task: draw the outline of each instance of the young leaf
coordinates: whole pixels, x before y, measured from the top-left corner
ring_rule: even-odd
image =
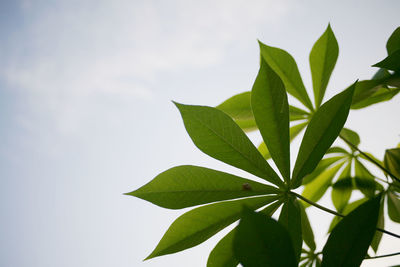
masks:
[[[338,44],[334,34],[329,24],[327,29],[314,45],[311,51],[309,61],[310,59],[310,65],[312,77],[315,102],[316,107],[319,107],[322,102],[330,77],[336,63],[339,51]]]
[[[338,163],[338,164],[323,172],[315,179],[311,182],[306,185],[302,194],[304,197],[314,202],[317,202],[324,194],[331,184],[332,180],[341,167],[343,166],[344,162],[343,162]],[[305,207],[310,205],[308,203],[304,203]]]
[[[343,148],[334,146],[335,147],[331,147],[327,150],[326,154],[336,153],[340,154],[349,155],[350,153],[344,149]]]
[[[221,230],[240,218],[242,207],[245,205],[252,209],[257,209],[272,202],[278,198],[271,196],[267,196],[265,197],[261,197],[249,198],[241,200],[229,201],[221,202],[200,207],[192,210],[184,214],[174,221],[162,238],[157,246],[151,254],[146,259],[152,258],[181,251],[197,245],[203,242]]]
[[[345,156],[338,156],[334,157],[328,157],[321,160],[316,167],[313,172],[305,176],[303,180],[303,185],[305,185],[311,182],[329,167],[340,160],[341,160],[347,157]]]
[[[296,63],[293,57],[287,52],[281,49],[269,46],[259,42],[262,57],[267,63],[282,80],[288,93],[296,98],[305,105],[308,109],[313,110],[313,106],[307,93],[302,80]]]
[[[316,247],[313,231],[311,225],[304,207],[301,203],[299,203],[301,214],[301,221],[302,233],[303,239],[306,245],[313,251],[315,251]]]
[[[342,129],[347,118],[352,100],[355,84],[354,84],[341,93],[338,94],[322,105],[313,116],[307,128],[302,141],[294,168],[292,178],[292,188],[295,188],[301,185],[302,178],[313,171],[328,149],[336,139]]]
[[[243,266],[256,267],[260,266],[271,267],[280,266],[293,267],[298,266],[290,236],[285,227],[271,218],[262,214],[254,212],[248,209],[244,209],[242,218],[237,228],[236,234],[234,237],[234,252],[235,256]]]
[[[332,191],[331,195],[332,201],[335,207],[338,212],[342,212],[342,211],[347,204],[351,196],[353,187],[351,175],[351,167],[352,161],[350,160],[345,167],[339,177],[336,183],[332,185]]]
[[[400,50],[398,49],[381,61],[373,65],[373,67],[378,67],[383,68],[388,70],[399,71],[400,69]]]
[[[358,267],[366,256],[368,248],[370,245],[376,230],[379,212],[381,195],[380,195],[364,203],[357,208],[340,221],[332,231],[323,249],[323,254],[322,267],[326,267],[330,266],[334,267],[339,266],[353,267]]]
[[[398,27],[392,34],[389,38],[386,45],[387,51],[389,55],[394,53],[396,51],[400,49],[400,27]]]
[[[288,198],[284,204],[281,211],[278,222],[285,226],[291,238],[295,255],[298,262],[300,257],[303,239],[302,236],[302,227],[301,212],[298,201],[294,198]]]
[[[392,191],[388,191],[387,198],[388,213],[391,220],[395,222],[400,223],[400,200],[398,196],[393,192]]]
[[[194,106],[175,103],[180,111],[187,131],[196,146],[205,153],[215,158],[233,166],[240,168],[264,179],[276,185],[282,185],[283,182],[262,156],[246,135],[234,121],[225,113],[215,108],[204,106]]]
[[[256,182],[226,173],[206,168],[195,166],[186,165],[174,167],[160,174],[147,184],[140,188],[128,194],[148,201],[162,207],[172,209],[179,209],[202,204],[218,201],[245,197],[258,195],[275,194],[279,192],[277,188]]]
[[[232,229],[227,235],[220,240],[211,252],[208,258],[207,267],[236,267],[240,262],[234,257],[233,250],[233,239],[236,232],[236,228]],[[268,216],[272,216],[275,211],[281,204],[280,200],[269,205],[259,212]]]
[[[289,112],[286,92],[282,82],[278,75],[273,71],[263,59],[261,59],[261,65],[257,77],[253,86],[251,97],[251,104],[254,116],[262,137],[268,148],[269,152],[286,182],[288,182],[290,178],[290,165],[289,132]]]
[[[340,133],[340,136],[344,137],[347,140],[354,145],[357,146],[360,144],[360,139],[359,135],[355,132],[349,129],[345,128],[343,128]],[[350,148],[353,150],[353,149],[351,146]]]

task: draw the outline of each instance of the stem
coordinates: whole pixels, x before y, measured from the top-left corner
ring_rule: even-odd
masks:
[[[364,258],[367,259],[374,259],[388,257],[393,256],[400,255],[400,252],[396,252],[396,253],[387,254],[383,255],[381,255],[370,257]]]
[[[399,178],[396,176],[390,171],[375,160],[368,155],[362,151],[355,145],[351,143],[351,142],[341,135],[339,135],[342,140],[344,141],[351,147],[357,151],[361,154],[372,163],[385,172],[391,177],[399,182],[400,182],[400,178]]]
[[[335,211],[322,206],[306,198],[295,192],[291,191],[288,192],[290,193],[302,200],[320,209],[337,216],[341,217],[345,217],[346,216]],[[376,227],[376,230],[381,232],[392,236],[398,238],[400,238],[400,235],[398,235],[394,233],[388,231],[378,227]]]

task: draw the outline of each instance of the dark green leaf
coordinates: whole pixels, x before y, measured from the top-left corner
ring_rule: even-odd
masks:
[[[262,58],[260,69],[252,89],[251,104],[256,122],[264,141],[266,144],[273,160],[287,183],[290,179],[290,170],[289,127],[289,113],[287,97],[283,83],[279,77],[268,65]]]
[[[290,121],[302,120],[306,119],[311,115],[308,112],[301,109],[297,107],[289,105],[289,113]]]
[[[367,98],[358,102],[350,107],[353,109],[359,109],[378,103],[390,100],[400,92],[399,88],[378,87],[372,95]]]
[[[358,267],[366,256],[368,248],[370,245],[375,233],[379,214],[380,202],[381,197],[379,196],[372,199],[364,203],[357,208],[340,221],[332,231],[323,249],[323,255],[322,266],[326,267],[330,266],[335,267],[340,266],[353,267]]]
[[[385,167],[394,175],[397,177],[400,177],[400,148],[394,148],[392,149],[388,149],[385,151],[384,162]]]
[[[233,252],[233,239],[237,228],[232,229],[227,235],[220,240],[211,252],[208,259],[207,263],[207,267],[236,267],[239,263],[239,261],[235,259]],[[260,212],[268,216],[272,216],[274,212],[278,209],[282,202],[278,201],[269,205]]]
[[[302,80],[296,63],[294,59],[290,54],[285,51],[281,49],[269,46],[259,42],[260,46],[261,54],[263,58],[272,69],[276,72],[283,82],[288,93],[295,97],[307,107],[311,110],[313,110],[313,106],[307,93]]]
[[[205,153],[230,165],[240,168],[277,185],[282,185],[283,182],[262,156],[246,135],[234,121],[225,113],[215,108],[204,106],[192,106],[175,103],[180,111],[187,131],[195,144],[199,149]]]
[[[356,208],[369,199],[367,198],[362,198],[346,205],[342,212],[343,215],[347,215]],[[335,216],[330,224],[328,232],[331,232],[333,229],[342,218],[337,216]]]
[[[327,29],[314,45],[311,51],[309,61],[310,59],[310,65],[313,83],[315,102],[316,107],[319,107],[322,102],[330,77],[336,63],[338,55],[339,49],[337,41],[334,34],[329,24]]]
[[[356,146],[358,146],[360,143],[360,139],[359,135],[355,132],[349,129],[345,128],[343,128],[340,133],[340,136],[344,138],[351,143]],[[353,147],[349,147],[352,149],[353,151]]]
[[[399,71],[400,69],[400,50],[398,49],[386,57],[386,58],[372,66],[374,67],[378,67],[383,68],[388,70]]]
[[[311,182],[329,167],[333,164],[337,162],[342,159],[346,158],[346,156],[338,156],[334,157],[328,157],[321,160],[315,169],[312,173],[305,176],[303,180],[303,185],[305,185]]]
[[[388,191],[387,198],[388,213],[391,220],[395,222],[400,223],[400,200],[398,196],[394,192],[390,191]]]
[[[313,251],[315,251],[316,247],[313,231],[311,226],[306,212],[304,207],[300,202],[299,204],[301,212],[301,221],[302,233],[303,239],[307,246]]]
[[[341,162],[327,170],[323,172],[316,178],[311,182],[306,185],[302,194],[304,197],[314,202],[317,202],[324,194],[331,184],[332,180],[341,167],[343,166],[344,162]],[[310,205],[308,203],[304,203],[305,207]]]
[[[376,231],[372,241],[371,244],[371,246],[375,253],[377,252],[382,236],[383,233],[380,231]],[[380,206],[378,221],[377,225],[380,229],[384,229],[384,207],[383,202],[384,204],[383,200]]]
[[[351,160],[349,161],[345,167],[339,177],[337,181],[332,187],[332,194],[331,192],[332,201],[335,207],[338,212],[342,212],[342,211],[347,204],[351,196],[353,187],[351,175]]]
[[[389,55],[394,53],[396,51],[400,49],[400,27],[398,27],[392,34],[389,38],[386,45],[387,51]]]
[[[279,192],[277,188],[256,182],[226,173],[206,168],[195,166],[186,165],[172,168],[160,174],[147,184],[135,191],[127,194],[146,200],[164,208],[178,209],[218,201],[258,195],[275,194]]]
[[[355,86],[355,83],[353,85],[341,93],[335,96],[321,106],[316,112],[312,118],[307,128],[302,141],[294,168],[292,178],[292,188],[295,188],[301,185],[302,178],[313,171],[326,152],[340,133],[347,118]]]
[[[232,201],[221,202],[196,208],[184,214],[174,221],[162,238],[157,246],[151,254],[146,259],[152,258],[181,251],[197,245],[203,242],[221,230],[240,218],[241,212],[244,205],[252,209],[257,209],[274,201],[277,197],[269,196],[264,197],[258,197]]]
[[[357,188],[366,196],[369,197],[373,197],[375,193],[376,185],[374,176],[370,173],[366,167],[357,159],[355,159],[354,164],[355,168],[355,172],[356,180],[355,178]]]
[[[235,256],[244,267],[271,267],[280,266],[293,267],[297,266],[297,263],[290,237],[285,227],[271,218],[262,214],[254,212],[248,209],[244,209],[242,218],[237,228],[236,234],[234,238],[234,252]]]
[[[281,211],[278,222],[285,226],[291,238],[295,254],[297,260],[299,260],[301,252],[302,244],[303,240],[302,235],[302,225],[300,205],[295,198],[288,198],[284,204]]]

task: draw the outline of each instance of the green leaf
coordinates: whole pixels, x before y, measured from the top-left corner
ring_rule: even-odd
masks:
[[[297,107],[289,105],[289,113],[290,121],[292,121],[308,119],[308,117],[311,115],[308,112]]]
[[[399,88],[378,87],[369,97],[356,103],[351,106],[352,109],[359,109],[364,108],[373,104],[374,104],[390,100],[400,92]]]
[[[385,151],[384,162],[385,167],[394,175],[397,177],[400,177],[400,148],[394,148],[392,149],[388,149]]]
[[[355,159],[354,163],[356,180],[355,178],[357,188],[366,196],[369,197],[373,197],[375,193],[376,185],[374,176],[370,173],[366,167],[357,159]]]
[[[378,67],[383,68],[388,70],[399,71],[400,69],[400,50],[396,50],[381,61],[373,65],[373,67]]]
[[[332,185],[332,194],[331,192],[332,201],[335,207],[338,212],[342,212],[342,211],[347,204],[351,196],[353,187],[351,175],[351,160],[349,161],[341,173],[337,181],[337,182]]]
[[[234,236],[236,232],[236,228],[232,229],[227,235],[220,240],[211,252],[208,258],[207,267],[236,267],[239,263],[239,261],[235,259],[233,252],[233,242]],[[282,203],[278,201],[269,205],[259,213],[265,214],[272,217],[273,214]]]
[[[310,65],[312,77],[314,93],[316,107],[320,106],[322,101],[332,72],[335,66],[338,57],[339,49],[337,41],[334,34],[329,24],[327,29],[314,45],[311,51],[309,61],[310,59]]]
[[[391,220],[395,222],[400,223],[400,200],[398,196],[393,192],[392,191],[388,191],[387,198],[388,214]]]
[[[302,236],[302,225],[300,205],[295,198],[288,198],[284,204],[281,211],[278,222],[285,226],[287,231],[288,231],[292,241],[294,251],[297,261],[299,260],[301,252],[303,239]]]
[[[386,45],[387,51],[389,55],[394,53],[396,51],[400,49],[400,27],[398,27],[392,34],[389,38]]]
[[[244,205],[245,205],[252,209],[257,209],[272,202],[277,199],[275,196],[267,196],[265,197],[261,197],[249,198],[241,200],[229,201],[221,202],[196,208],[184,214],[174,221],[162,238],[157,246],[151,254],[146,259],[152,258],[181,251],[195,246],[203,242],[221,230],[240,218],[241,212]]]
[[[331,147],[327,150],[326,154],[337,153],[347,155],[351,154],[350,153],[344,149],[340,147]]]
[[[161,207],[173,209],[179,209],[202,204],[218,201],[245,197],[258,195],[275,194],[279,193],[278,189],[274,187],[259,183],[233,175],[226,173],[206,168],[195,166],[185,165],[172,168],[160,174],[147,184],[140,188],[128,194],[148,201]]]
[[[371,243],[371,246],[375,253],[377,252],[382,236],[383,233],[380,231],[375,231],[375,234]],[[384,229],[384,208],[383,201],[380,206],[378,221],[377,225],[380,229]]]
[[[293,126],[289,129],[290,133],[290,141],[291,141],[298,136],[298,135],[305,127],[308,123],[309,122],[304,122]],[[263,157],[268,160],[271,156],[265,142],[261,142],[261,143],[258,148],[258,149],[263,156]]]
[[[343,166],[344,162],[343,162],[338,163],[338,164],[323,172],[316,178],[305,186],[302,195],[303,196],[308,199],[314,202],[317,202],[324,194],[331,184],[332,180],[341,167]],[[304,203],[304,204],[307,208],[309,205],[308,203]]]
[[[301,218],[302,236],[304,241],[307,246],[313,251],[315,251],[316,247],[313,231],[311,225],[304,207],[300,202],[299,205],[301,213]]]
[[[346,158],[346,156],[337,156],[335,157],[328,157],[321,160],[313,172],[305,176],[303,180],[303,185],[305,185],[311,182],[329,167],[333,164],[337,162],[342,159]]]
[[[289,112],[286,92],[283,84],[280,78],[268,65],[262,58],[260,69],[252,89],[251,104],[256,122],[273,160],[287,183],[290,179],[290,165],[289,132]]]
[[[262,156],[246,135],[240,128],[230,117],[223,112],[215,108],[204,106],[194,106],[175,103],[180,111],[187,131],[196,146],[205,153],[221,161],[249,172],[270,182],[277,185],[283,185],[283,182]]]
[[[290,237],[285,227],[271,218],[262,214],[254,212],[244,208],[242,218],[237,228],[236,234],[234,238],[234,252],[235,256],[244,267],[257,267],[261,266],[270,267],[280,266],[293,267],[297,266],[297,263]]]
[[[368,200],[368,198],[362,198],[346,205],[342,212],[343,215],[348,215],[349,213]],[[331,232],[333,229],[342,218],[337,216],[335,216],[330,224],[328,232]]]
[[[276,73],[280,77],[283,82],[288,93],[296,98],[305,105],[308,109],[313,110],[313,106],[307,93],[302,80],[296,63],[293,57],[287,52],[281,49],[269,46],[259,42],[262,57],[267,63]]]
[[[312,118],[307,128],[302,141],[294,168],[292,178],[292,188],[295,188],[301,185],[301,181],[304,176],[312,172],[339,134],[343,127],[348,115],[353,93],[354,92],[355,84],[353,85],[341,93],[335,96],[321,106],[316,112]]]
[[[360,139],[359,135],[355,132],[347,128],[343,128],[340,133],[340,136],[344,138],[354,145],[357,146],[360,144]],[[353,147],[349,147],[352,149],[353,151]]]
[[[380,195],[364,203],[357,208],[340,221],[332,231],[323,249],[323,254],[322,267],[335,266],[358,267],[366,256],[368,248],[370,245],[375,233],[379,214],[380,202],[381,197]]]

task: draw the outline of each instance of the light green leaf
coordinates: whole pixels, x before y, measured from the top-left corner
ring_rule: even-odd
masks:
[[[359,135],[355,132],[349,129],[345,128],[343,128],[340,133],[340,136],[344,138],[351,143],[356,146],[358,146],[360,143],[360,139]],[[350,147],[353,151],[353,147],[350,146]]]
[[[327,150],[326,154],[336,153],[340,154],[349,155],[350,153],[344,149],[340,147],[331,147]]]
[[[180,111],[187,131],[196,146],[205,153],[215,158],[233,166],[237,167],[262,178],[274,184],[282,186],[283,182],[262,156],[246,135],[234,121],[225,113],[215,108],[204,106],[194,106],[175,103]]]
[[[288,93],[296,98],[305,105],[308,109],[313,110],[313,106],[307,93],[302,80],[296,63],[294,59],[290,54],[285,51],[281,49],[269,46],[259,42],[260,46],[261,54],[263,58],[272,69],[276,72],[283,82]]]
[[[312,172],[339,134],[343,127],[348,115],[353,93],[354,92],[355,84],[353,85],[341,93],[338,94],[322,105],[313,116],[307,128],[302,141],[297,158],[293,172],[291,187],[295,188],[301,185],[301,181],[304,176]]]
[[[342,159],[346,158],[348,156],[337,156],[335,157],[328,157],[321,160],[313,172],[305,176],[303,180],[303,185],[305,185],[311,182],[329,167],[333,164],[337,162]]]
[[[331,192],[332,201],[335,207],[338,212],[342,212],[344,208],[347,204],[351,196],[353,187],[351,175],[351,167],[352,161],[350,160],[345,167],[341,173],[337,181],[337,182],[332,185],[332,194]]]
[[[288,198],[282,207],[278,222],[285,226],[287,231],[288,231],[291,238],[295,255],[298,262],[301,252],[303,239],[302,236],[302,225],[300,205],[295,198]]]
[[[245,197],[258,195],[275,194],[279,193],[278,189],[274,187],[259,183],[233,175],[226,173],[206,168],[195,166],[185,165],[172,168],[160,174],[147,184],[140,188],[128,194],[146,200],[164,208],[178,209],[218,201]]]
[[[316,107],[319,107],[321,104],[332,72],[335,66],[338,57],[339,49],[337,41],[334,34],[329,24],[327,29],[314,45],[311,51],[309,61],[310,59],[310,65],[313,83],[315,102]]]
[[[355,179],[357,188],[366,196],[369,197],[373,197],[375,193],[376,185],[374,176],[370,173],[366,167],[357,159],[355,159],[354,164],[355,170],[355,174],[356,178]]]
[[[379,214],[381,195],[372,199],[364,203],[357,208],[340,221],[332,231],[323,249],[323,254],[322,267],[335,266],[358,267],[364,259],[367,254],[368,247],[369,247],[375,233]]]
[[[344,162],[341,162],[327,170],[323,172],[311,182],[306,185],[302,194],[304,197],[314,202],[317,202],[324,194],[331,184],[332,180],[341,167],[343,166]],[[307,208],[309,205],[308,203],[304,203],[304,204]]]
[[[373,67],[378,67],[383,68],[388,70],[399,71],[400,69],[400,50],[398,49],[386,57],[386,58],[379,62],[373,65]]]
[[[388,149],[385,151],[384,162],[385,167],[394,175],[397,177],[400,177],[400,148],[394,148],[392,149]]]
[[[388,191],[387,198],[388,213],[391,220],[395,222],[400,223],[400,200],[398,196],[394,192],[390,191]]]
[[[371,243],[371,246],[375,253],[377,252],[382,236],[383,233],[380,231],[375,231],[375,233],[373,239]],[[380,206],[379,215],[378,220],[377,227],[381,229],[384,229],[384,208],[383,201]]]
[[[275,196],[266,196],[264,197],[257,197],[238,200],[221,202],[196,208],[184,214],[174,221],[162,238],[157,246],[151,254],[146,259],[152,258],[181,251],[195,246],[203,242],[227,226],[239,219],[244,205],[252,209],[257,209],[272,202],[277,199]]]
[[[308,112],[297,107],[290,105],[289,106],[289,113],[290,121],[292,121],[308,119],[308,117],[311,115]]]
[[[251,104],[256,122],[264,141],[268,148],[270,154],[275,163],[287,183],[290,179],[290,164],[289,131],[289,113],[287,97],[283,83],[279,77],[268,65],[262,58],[260,69],[252,89]]]
[[[236,267],[239,263],[239,261],[235,259],[233,252],[233,241],[236,230],[236,228],[232,229],[227,235],[220,240],[211,252],[208,258],[207,267]],[[278,209],[282,202],[278,201],[269,205],[259,212],[268,216],[272,216],[274,212]]]
[[[282,266],[289,267],[293,267],[297,266],[297,263],[290,237],[285,227],[271,218],[262,214],[254,212],[248,209],[244,209],[242,217],[237,229],[234,239],[234,255],[244,267],[255,267],[259,266],[268,267]]]
[[[389,55],[394,53],[396,51],[400,49],[400,27],[398,27],[392,34],[389,38],[386,45],[387,51]]]
[[[313,251],[315,251],[316,247],[313,231],[311,225],[304,207],[301,203],[299,203],[301,214],[301,218],[302,236],[304,241],[307,246]]]
[[[352,109],[359,109],[364,108],[373,104],[374,104],[390,100],[400,92],[399,88],[378,87],[369,97],[364,99],[364,100],[359,101],[351,106]]]

